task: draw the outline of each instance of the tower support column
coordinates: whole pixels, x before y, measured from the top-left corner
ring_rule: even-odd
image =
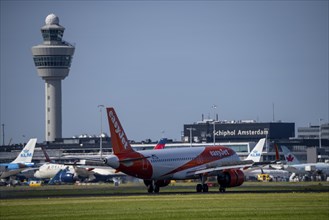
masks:
[[[46,80],[45,83],[45,108],[46,116],[45,114],[46,122],[46,132],[45,137],[46,135],[46,140],[51,142],[55,141],[56,138],[61,137],[62,137],[62,106],[61,99],[62,95],[61,90],[61,80],[57,79],[53,80]]]

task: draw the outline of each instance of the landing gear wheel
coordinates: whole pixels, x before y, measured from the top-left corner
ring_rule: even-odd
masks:
[[[154,184],[151,184],[147,186],[148,192],[149,193],[153,193],[154,190],[153,185]]]
[[[197,184],[196,189],[197,192],[202,192],[203,188],[202,184]]]
[[[203,192],[208,192],[209,189],[207,184],[203,184]]]
[[[225,193],[226,189],[227,188],[221,187],[220,186],[219,190],[221,193]]]
[[[154,189],[154,193],[159,193],[160,189],[160,187],[156,185],[155,185]]]

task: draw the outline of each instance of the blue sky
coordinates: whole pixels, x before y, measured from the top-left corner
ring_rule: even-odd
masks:
[[[1,124],[5,124],[5,143],[12,139],[12,143],[26,142],[30,137],[37,137],[39,142],[44,141],[45,120],[44,105],[44,82],[37,74],[32,58],[31,47],[43,43],[40,30],[47,15],[53,13],[59,17],[61,25],[66,28],[63,39],[77,45],[73,59],[70,74],[62,83],[63,138],[83,134],[100,134],[100,114],[97,106],[101,104],[115,107],[129,139],[142,140],[149,138],[156,141],[163,136],[179,141],[184,124],[201,120],[202,113],[207,117],[213,115],[212,105],[217,105],[216,112],[222,120],[252,119],[264,122],[272,121],[272,106],[274,102],[275,120],[295,122],[297,127],[319,124],[319,118],[328,123],[328,83],[328,1],[1,1]],[[109,133],[104,113],[103,115],[103,130]]]

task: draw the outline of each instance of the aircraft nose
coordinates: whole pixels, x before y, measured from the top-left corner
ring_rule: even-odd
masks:
[[[34,174],[35,179],[36,178],[40,178],[40,171],[36,171]]]

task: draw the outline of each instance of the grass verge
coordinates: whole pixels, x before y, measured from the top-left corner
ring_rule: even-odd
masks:
[[[45,219],[49,220],[56,219],[77,219],[81,220],[88,219],[194,219],[286,219],[294,220],[313,219],[328,219],[329,215],[329,192],[322,192],[320,193],[271,193],[261,194],[257,193],[237,194],[197,194],[149,195],[127,196],[93,197],[57,198],[42,199],[38,198],[30,199],[1,200],[1,209],[0,216],[2,220],[9,219],[18,219],[30,220]]]

